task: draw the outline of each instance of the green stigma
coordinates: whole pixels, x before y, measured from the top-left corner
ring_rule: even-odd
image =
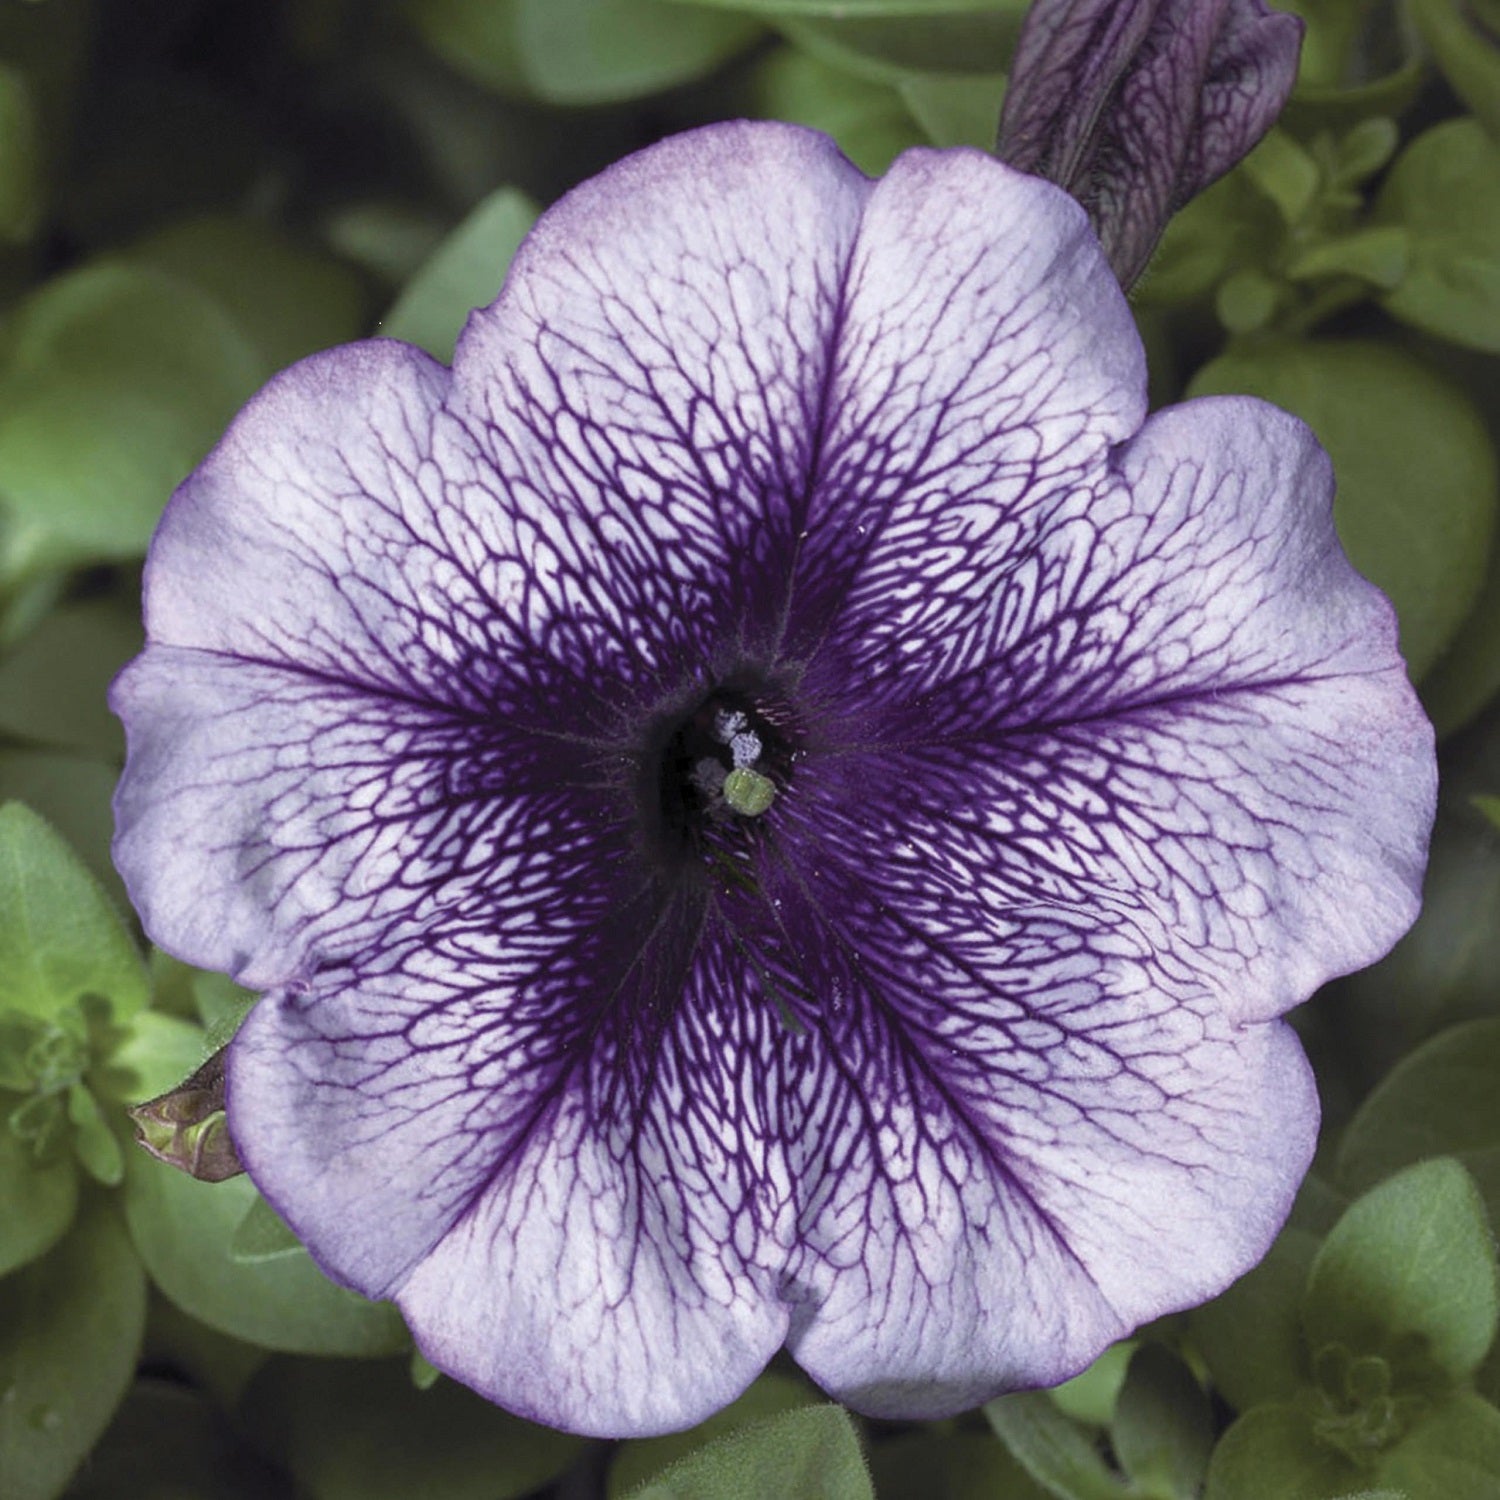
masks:
[[[772,804],[777,793],[773,782],[763,774],[744,767],[738,767],[729,771],[723,783],[722,793],[725,801],[734,812],[749,817],[761,816]]]

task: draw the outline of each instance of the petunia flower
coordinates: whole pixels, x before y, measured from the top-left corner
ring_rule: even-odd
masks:
[[[517,1413],[588,1434],[641,1434],[692,1424],[737,1395],[781,1345],[832,1395],[867,1414],[927,1418],[1070,1375],[1136,1324],[1211,1296],[1259,1259],[1282,1222],[1313,1148],[1318,1106],[1304,1053],[1279,1016],[1325,980],[1380,956],[1414,918],[1435,786],[1432,736],[1402,671],[1391,608],[1348,564],[1332,530],[1330,465],[1303,424],[1255,399],[1206,399],[1146,417],[1144,358],[1126,304],[1082,209],[1062,191],[974,152],[911,151],[872,184],[816,132],[736,122],[681,135],[621,162],[553,206],[521,248],[498,302],[470,318],[451,372],[410,347],[380,339],[320,354],[273,379],[171,501],[147,564],[148,645],[113,690],[130,739],[115,854],[151,936],[171,952],[264,992],[228,1052],[228,1126],[250,1176],[330,1275],[370,1297],[395,1299],[430,1361]]]

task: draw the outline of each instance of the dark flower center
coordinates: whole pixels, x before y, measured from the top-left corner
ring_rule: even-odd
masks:
[[[668,716],[659,728],[646,762],[655,783],[646,792],[664,851],[679,858],[710,853],[711,845],[764,817],[787,784],[795,749],[790,712],[781,696],[750,683],[733,683],[714,688],[684,712]]]

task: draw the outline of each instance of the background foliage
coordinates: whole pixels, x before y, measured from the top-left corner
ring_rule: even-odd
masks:
[[[243,1179],[212,1187],[177,1175],[131,1147],[123,1108],[180,1080],[231,1032],[249,997],[144,948],[106,854],[121,739],[102,702],[109,676],[139,647],[140,558],[165,498],[246,397],[276,369],[317,348],[379,330],[448,356],[466,309],[491,298],[539,203],[661,134],[729,115],[778,116],[828,129],[868,172],[913,143],[990,145],[1023,0],[0,0],[0,798],[0,1131],[0,1493],[12,1500],[499,1500],[523,1496],[935,1500],[1334,1500],[1480,1500],[1500,1494],[1500,1378],[1494,1221],[1500,1209],[1500,565],[1495,546],[1500,379],[1500,2],[1485,0],[1297,0],[1309,26],[1300,82],[1281,126],[1246,162],[1179,216],[1134,299],[1159,403],[1202,391],[1256,391],[1307,418],[1338,464],[1338,523],[1353,558],[1397,603],[1408,662],[1443,736],[1444,789],[1424,917],[1387,962],[1329,988],[1297,1018],[1318,1069],[1328,1119],[1316,1170],[1268,1260],[1212,1305],[1144,1330],[1056,1392],[1015,1395],[953,1422],[902,1425],[854,1420],[779,1362],[734,1406],[692,1433],[615,1445],[578,1440],[512,1419],[426,1367],[394,1312],[332,1287]]]

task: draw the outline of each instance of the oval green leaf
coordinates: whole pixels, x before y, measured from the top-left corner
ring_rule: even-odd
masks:
[[[1303,1322],[1308,1348],[1315,1360],[1323,1347],[1339,1344],[1353,1356],[1372,1355],[1390,1360],[1398,1387],[1403,1374],[1417,1377],[1431,1364],[1457,1381],[1473,1375],[1492,1343],[1500,1317],[1500,1284],[1493,1241],[1481,1197],[1468,1173],[1453,1159],[1439,1158],[1412,1166],[1370,1190],[1351,1205],[1324,1243],[1312,1267],[1303,1304]]]
[[[150,995],[144,962],[108,899],[59,834],[22,803],[12,802],[0,806],[0,1003],[40,1017],[53,1017],[89,994],[106,997],[117,1017],[130,1016],[144,1007]]]
[[[257,1194],[246,1176],[219,1183],[200,1182],[134,1149],[126,1158],[125,1205],[130,1232],[154,1282],[178,1307],[209,1326],[249,1343],[284,1352],[365,1356],[396,1353],[409,1343],[401,1318],[392,1305],[371,1302],[328,1281],[305,1252],[247,1264],[236,1260],[232,1252],[235,1235]]]
[[[1444,122],[1421,135],[1402,153],[1387,178],[1375,209],[1379,220],[1405,231],[1408,257],[1404,274],[1382,299],[1384,307],[1397,318],[1450,340],[1489,353],[1500,353],[1500,146],[1471,117]]]
[[[53,1500],[103,1431],[131,1382],[140,1349],[146,1309],[145,1277],[127,1236],[110,1209],[101,1200],[84,1207],[69,1234],[46,1256],[0,1283],[0,1493],[8,1500]]]

